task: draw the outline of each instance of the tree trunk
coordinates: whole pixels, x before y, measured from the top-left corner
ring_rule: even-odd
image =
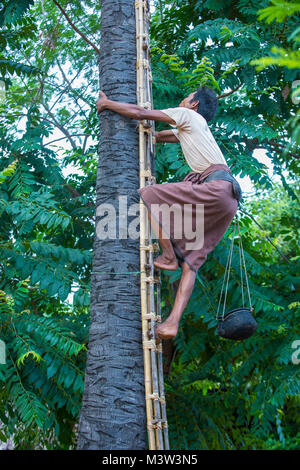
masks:
[[[122,239],[119,235],[119,220],[117,216],[117,226],[116,239],[100,239],[95,231],[94,246],[93,270],[101,273],[92,275],[91,314],[90,332],[83,401],[79,425],[78,449],[146,449],[146,425],[143,357],[141,326],[139,274],[106,274],[102,273],[123,273],[140,270],[139,259],[139,239]],[[138,122],[106,110],[100,114],[99,163],[97,177],[97,209],[102,204],[113,204],[118,215],[119,196],[127,196],[128,208],[139,201],[137,190],[139,186]],[[128,102],[136,104],[136,33],[134,0],[103,0],[101,4],[100,87],[110,99]],[[135,216],[128,216],[128,223],[138,216],[138,211]],[[101,219],[96,213],[96,227]]]

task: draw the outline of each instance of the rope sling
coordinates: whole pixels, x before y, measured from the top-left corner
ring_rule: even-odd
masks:
[[[155,322],[161,322],[160,301],[160,273],[154,272],[153,253],[160,250],[158,244],[152,242],[151,227],[147,215],[147,211],[141,199],[140,201],[140,282],[143,348],[144,360],[145,395],[148,438],[148,445],[150,450],[169,450],[168,426],[167,421],[162,356],[162,347],[161,340],[156,344],[155,333]],[[135,1],[136,29],[137,51],[137,105],[147,109],[152,109],[153,105],[152,90],[152,78],[150,60],[149,30],[150,16],[149,1]],[[139,121],[139,149],[140,187],[155,183],[154,168],[155,149],[153,139],[154,121]]]
[[[244,268],[245,277],[250,308],[252,312],[253,311],[247,273],[243,247],[242,244],[242,238],[240,232],[239,221],[237,215],[235,215],[234,222],[232,238],[224,274],[218,305],[216,316],[216,320],[220,318],[224,319],[226,302],[227,295],[228,289],[228,284],[230,275],[230,271],[232,259],[233,248],[235,237],[236,225],[238,228],[238,232],[239,242],[238,246],[239,252],[240,272],[241,284],[242,304],[245,308],[245,302],[243,282],[243,270]],[[226,278],[226,285],[225,289],[222,315],[219,315],[220,305],[224,287],[225,280]]]
[[[234,223],[231,243],[228,256],[220,295],[218,305],[216,316],[218,323],[217,333],[224,338],[235,340],[241,340],[249,338],[257,329],[257,323],[253,315],[254,309],[252,305],[249,285],[243,248],[242,239],[240,232],[239,221],[237,213],[234,218]],[[238,242],[240,272],[240,282],[242,301],[242,307],[236,308],[229,311],[225,314],[225,310],[231,266],[232,258],[236,227],[238,228]],[[245,302],[243,276],[243,269],[244,271],[249,302],[249,307],[245,307]],[[224,286],[225,281],[226,279],[223,308],[222,314],[219,313]]]

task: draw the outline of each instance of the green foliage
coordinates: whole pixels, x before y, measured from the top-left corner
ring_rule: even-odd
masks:
[[[295,50],[300,42],[300,38],[299,33],[300,29],[297,22],[294,30],[287,39],[287,43],[294,43],[293,49],[292,47],[287,48],[275,46],[270,47],[269,56],[264,56],[249,63],[252,65],[256,65],[256,68],[259,72],[267,67],[275,65],[280,67],[284,67],[298,71],[300,67],[300,54],[299,50]],[[278,22],[284,22],[281,35],[282,35],[286,27],[287,17],[293,15],[295,19],[299,18],[299,13],[300,9],[299,4],[286,2],[281,0],[272,0],[273,6],[260,10],[258,18],[260,20],[264,20],[269,24],[275,20]],[[292,140],[298,145],[300,141],[299,110],[298,110],[296,115],[291,117],[286,124],[292,131]],[[294,103],[300,92],[300,86],[295,90],[294,90],[291,96]],[[291,142],[287,145],[286,152],[290,149],[292,143]]]
[[[8,167],[1,171],[0,174],[0,184],[5,181],[6,178],[13,175],[16,169],[17,161],[16,159],[15,161],[14,161],[8,165]]]
[[[0,327],[1,337],[6,345],[6,364],[0,366],[0,395],[2,399],[0,406],[0,416],[2,423],[6,424],[2,430],[7,439],[10,433],[17,435],[19,426],[24,427],[22,438],[16,439],[16,444],[21,448],[41,448],[41,433],[51,434],[51,448],[61,448],[70,446],[74,437],[71,428],[78,417],[83,389],[85,355],[81,353],[86,349],[82,341],[82,333],[77,334],[78,325],[70,310],[66,309],[60,319],[54,315],[39,314],[30,310],[30,299],[34,299],[38,308],[37,291],[22,281],[17,288],[13,297],[7,295],[4,291],[0,291]],[[62,438],[60,429],[65,423],[69,422],[70,430],[68,439]],[[37,433],[31,443],[31,433]],[[62,410],[64,418],[62,423],[60,417]]]
[[[286,119],[294,114],[296,109],[290,95],[288,99],[283,98],[282,91],[298,77],[291,68],[290,73],[275,66],[269,69],[255,70],[251,62],[268,53],[271,40],[279,48],[287,48],[296,23],[293,14],[287,16],[284,29],[272,24],[257,21],[257,11],[268,6],[268,1],[237,1],[234,7],[223,2],[160,2],[152,19],[152,53],[155,107],[159,109],[177,105],[190,90],[188,83],[197,65],[204,61],[218,86],[209,85],[220,95],[218,113],[210,127],[233,173],[242,177],[249,176],[257,191],[254,196],[245,195],[245,201],[241,206],[241,230],[251,294],[259,329],[252,338],[243,342],[233,342],[217,337],[215,316],[230,244],[231,227],[200,270],[193,294],[183,315],[178,334],[174,341],[176,352],[165,386],[171,449],[238,449],[299,448],[299,439],[295,438],[297,427],[293,420],[299,411],[300,374],[298,365],[292,363],[293,341],[299,337],[299,306],[297,299],[299,292],[299,186],[294,182],[300,173],[296,146],[292,145],[285,151],[291,139],[291,127],[283,126]],[[159,177],[158,182],[179,181],[189,170],[177,145],[161,144],[157,149],[156,169]],[[240,306],[241,300],[238,251],[236,246],[233,255],[226,310]],[[180,275],[179,271],[172,273],[163,272],[162,299],[163,317],[168,317],[174,302],[174,295]],[[276,185],[266,172],[267,168],[253,157],[253,150],[258,147],[266,148],[275,173],[281,176],[282,185]],[[270,239],[285,257],[281,256],[271,244]],[[255,224],[248,214],[254,216],[260,227]]]
[[[178,3],[160,2],[152,18],[151,31],[155,107],[159,109],[171,106],[177,106],[183,97],[205,81],[220,96],[218,114],[210,126],[229,165],[237,175],[243,176],[247,174],[255,184],[272,185],[262,165],[256,163],[252,154],[255,147],[265,147],[277,173],[282,175],[282,168],[297,176],[299,164],[289,155],[297,153],[298,131],[297,123],[299,118],[295,104],[296,90],[287,99],[283,97],[283,91],[289,83],[290,89],[297,76],[295,68],[289,73],[275,68],[257,71],[252,64],[269,51],[270,39],[277,38],[277,48],[285,48],[296,23],[293,15],[288,16],[283,30],[277,27],[257,21],[257,11],[262,7],[267,7],[267,1],[238,2],[238,6],[232,11],[221,2],[211,10],[212,6],[209,2],[198,2],[195,7],[188,2]],[[164,181],[171,176],[173,182],[182,179],[181,164],[183,157],[181,151],[177,149],[177,156],[167,145],[158,147],[157,168],[159,177]],[[165,128],[160,123],[158,129]],[[293,51],[295,57],[299,52]]]
[[[75,433],[62,431],[67,422],[72,429],[79,414],[83,384],[85,357],[85,347],[88,321],[86,317],[89,300],[89,276],[85,273],[91,262],[91,251],[76,246],[72,240],[76,241],[78,203],[66,203],[66,192],[62,175],[58,166],[47,167],[54,155],[44,150],[41,144],[26,149],[26,136],[7,148],[2,163],[3,169],[0,174],[0,208],[2,215],[0,230],[1,276],[0,335],[7,348],[7,364],[0,366],[0,400],[1,421],[5,423],[4,417],[9,415],[9,423],[2,430],[7,437],[13,432],[17,448],[38,448],[49,445],[49,440],[44,441],[47,435],[51,435],[51,448],[69,448]],[[72,307],[65,301],[75,287],[76,293]],[[50,189],[48,185],[55,173],[55,185]],[[23,427],[23,434],[18,434],[20,422]],[[24,153],[16,154],[21,149]],[[35,432],[35,437],[30,436]]]
[[[4,5],[0,13],[0,27],[6,24],[15,23],[25,12],[34,2],[34,0],[9,0],[4,2]]]
[[[71,36],[68,28],[60,24],[60,13],[52,2],[45,3],[35,2],[28,15],[26,7],[34,2],[6,2],[1,18],[4,25],[0,32],[0,70],[6,84],[5,100],[0,105],[0,254],[0,337],[6,344],[6,364],[0,365],[0,439],[4,441],[12,435],[16,449],[67,449],[74,447],[76,425],[81,404],[89,321],[90,285],[96,164],[96,147],[87,142],[87,137],[97,132],[97,119],[89,110],[92,92],[85,92],[68,81],[67,76],[61,75],[65,81],[63,86],[57,72],[57,62],[64,62],[65,44],[71,45],[67,61],[74,64],[74,74],[85,73],[93,87],[89,55],[84,42],[80,51],[75,31]],[[62,147],[48,145],[49,138],[55,130],[63,132],[71,148],[62,141]],[[66,171],[68,164],[74,164],[81,173]],[[69,128],[66,122],[70,117],[70,108],[76,116]],[[96,34],[96,17],[89,19],[91,28]],[[61,50],[53,52],[58,36],[61,41]],[[86,59],[79,56],[85,49]],[[82,10],[78,1],[77,12]]]
[[[166,383],[168,414],[172,449],[251,449],[289,448],[295,429],[293,418],[299,409],[300,377],[299,365],[292,363],[293,341],[299,338],[299,325],[300,309],[297,300],[299,289],[299,256],[294,256],[299,250],[299,213],[293,212],[295,203],[286,196],[279,185],[268,195],[264,195],[263,201],[260,193],[245,207],[267,231],[263,231],[245,215],[241,219],[241,230],[254,313],[259,326],[255,335],[246,341],[234,342],[220,338],[216,334],[215,315],[231,239],[224,238],[209,256],[201,271],[200,276],[186,310],[175,342],[177,353]],[[233,256],[226,310],[239,306],[241,302],[238,253],[235,245]],[[164,274],[163,297],[166,301],[163,313],[168,314],[173,301],[172,284],[178,277],[177,273]],[[271,236],[274,243],[290,261],[286,262],[267,240],[265,236]],[[299,441],[294,440],[292,448],[299,448]],[[287,218],[287,214],[295,214],[295,220]],[[288,234],[294,234],[294,242],[288,238]]]
[[[270,65],[275,64],[282,67],[286,67],[292,69],[298,69],[300,65],[300,51],[291,51],[287,54],[287,50],[273,46],[270,51],[272,56],[259,59],[251,62],[254,65],[258,65],[257,70],[259,71]]]
[[[21,17],[22,17],[25,12],[34,2],[34,0],[9,0],[1,3],[5,3],[0,13],[0,27],[6,24],[10,24],[15,22]]]
[[[281,0],[271,0],[272,5],[259,11],[258,20],[265,20],[269,25],[273,21],[281,22],[288,16],[294,15],[295,13],[300,12],[300,7],[299,3],[294,3]]]
[[[30,17],[23,18],[24,14],[33,3],[33,0],[8,0],[2,5],[2,9],[0,11],[0,71],[2,78],[7,82],[7,75],[13,75],[14,73],[19,76],[29,75],[38,73],[38,68],[30,66],[22,61],[23,62],[16,62],[13,50],[15,49],[19,50],[30,37],[32,40],[37,29],[35,24]]]
[[[264,68],[274,64],[282,67],[286,67],[292,69],[299,69],[300,65],[300,54],[298,50],[286,49],[282,47],[274,46],[270,50],[270,56],[266,56],[256,60],[251,61],[251,65],[257,65],[257,70],[259,71],[264,69]],[[285,21],[288,16],[294,15],[300,11],[300,7],[299,4],[286,2],[281,0],[272,0],[273,6],[263,9],[259,11],[258,20],[264,20],[269,24],[273,21],[281,22]],[[290,43],[292,40],[295,44],[299,43],[299,25],[290,35],[287,39]]]
[[[152,50],[161,55],[160,56],[159,59],[162,63],[167,65],[170,71],[174,72],[174,74],[178,83],[182,83],[182,86],[186,88],[187,93],[194,90],[199,86],[203,86],[205,85],[211,88],[216,88],[219,92],[219,86],[217,82],[214,77],[214,72],[211,67],[211,63],[205,56],[201,61],[194,70],[189,73],[188,69],[184,65],[184,61],[179,59],[178,54],[172,54],[170,55],[163,53],[162,49],[156,47]]]

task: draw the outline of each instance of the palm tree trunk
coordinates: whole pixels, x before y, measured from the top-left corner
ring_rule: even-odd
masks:
[[[139,271],[139,239],[119,239],[117,221],[117,239],[100,239],[95,232],[94,245],[93,272],[102,272],[97,274],[92,274],[91,319],[90,332],[83,401],[79,425],[78,449],[146,449],[146,426],[143,358],[140,309],[139,274],[103,274],[112,272],[121,273]],[[127,196],[128,206],[139,201],[137,190],[139,185],[138,130],[137,122],[107,110],[100,114],[99,162],[97,176],[97,195],[96,206],[106,203],[113,204],[118,215],[119,196]],[[100,88],[112,99],[136,104],[136,33],[134,0],[101,0],[101,38],[99,62],[100,66]],[[135,217],[128,216],[128,223]],[[96,227],[100,218],[96,216]]]

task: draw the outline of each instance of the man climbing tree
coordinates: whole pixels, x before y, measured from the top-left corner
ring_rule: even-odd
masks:
[[[159,269],[176,270],[180,264],[182,275],[172,311],[167,319],[156,327],[156,335],[163,339],[174,338],[177,334],[180,319],[193,290],[196,274],[205,261],[208,255],[220,241],[236,213],[242,193],[239,184],[232,175],[224,157],[209,128],[207,123],[213,119],[217,111],[218,103],[217,97],[212,90],[205,86],[189,94],[177,107],[160,110],[149,110],[133,104],[109,100],[104,92],[100,91],[100,98],[97,102],[97,110],[98,114],[107,109],[136,120],[149,120],[167,122],[176,129],[156,133],[156,142],[180,143],[186,160],[192,170],[180,183],[152,184],[138,190],[147,209],[152,228],[159,240],[163,252],[153,263]],[[178,224],[172,219],[168,225],[162,206],[170,208],[175,205],[180,208],[180,232],[178,236]],[[192,244],[186,228],[196,224],[195,238],[199,231],[203,233],[200,242]],[[198,208],[202,216],[199,221],[197,215]]]

